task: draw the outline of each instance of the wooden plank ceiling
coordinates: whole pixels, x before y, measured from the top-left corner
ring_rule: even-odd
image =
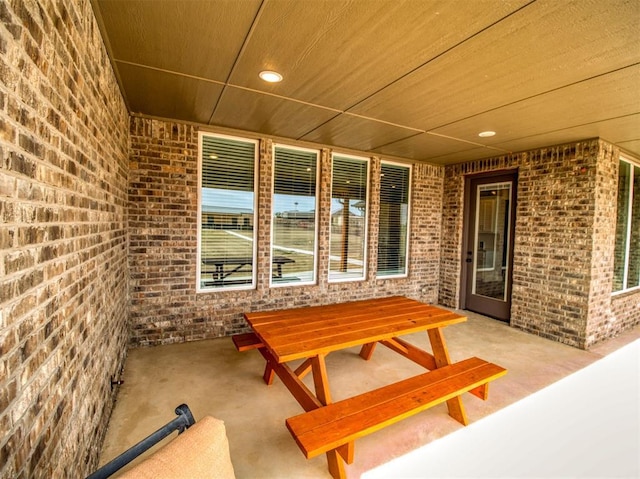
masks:
[[[599,136],[640,157],[640,0],[188,0],[93,0],[93,7],[125,99],[132,113],[201,123],[400,158],[439,164],[450,164]],[[268,84],[257,77],[261,70],[276,70],[285,77],[281,83]],[[477,135],[485,129],[497,132],[488,139]]]

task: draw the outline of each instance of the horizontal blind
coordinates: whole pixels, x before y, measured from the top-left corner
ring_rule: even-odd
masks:
[[[274,185],[274,192],[277,194],[286,194],[290,195],[315,197],[316,193],[317,160],[318,154],[316,151],[297,150],[279,146],[275,146]]]
[[[315,283],[317,233],[316,232],[316,200],[318,157],[318,151],[301,149],[276,145],[274,149],[274,181],[271,260],[272,268],[272,284],[292,283],[301,285]]]
[[[330,256],[329,281],[359,280],[364,279],[365,273],[367,210],[368,171],[369,160],[337,155],[333,155],[332,162]]]
[[[353,201],[366,201],[368,174],[368,161],[334,155],[332,165],[332,198],[347,198]]]
[[[200,222],[200,289],[244,289],[253,287],[255,283],[255,257],[254,253],[255,231],[255,186],[256,146],[255,142],[203,134],[201,155]]]
[[[202,187],[229,190],[253,191],[254,187],[255,155],[255,144],[233,139],[210,136],[204,136],[202,144]]]
[[[409,198],[409,191],[410,167],[402,165],[397,165],[383,162],[381,166],[380,193],[380,201],[385,203],[404,204],[408,204]]]
[[[380,207],[379,220],[377,276],[382,277],[407,275],[409,193],[411,168],[407,166],[382,162],[381,167],[380,190]]]

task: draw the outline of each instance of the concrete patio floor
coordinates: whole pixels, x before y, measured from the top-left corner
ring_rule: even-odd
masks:
[[[129,350],[120,388],[103,447],[100,464],[106,462],[175,417],[174,408],[182,403],[188,404],[196,419],[209,414],[225,422],[235,474],[238,479],[263,478],[329,478],[325,455],[306,460],[285,426],[285,419],[304,412],[278,378],[268,387],[262,380],[264,360],[257,350],[237,353],[229,337],[211,340]],[[483,402],[470,394],[462,396],[471,424],[550,385],[640,338],[640,325],[586,352],[513,329],[504,323],[465,311],[468,322],[446,328],[444,333],[453,361],[477,356],[507,368],[508,374],[491,384],[489,399]],[[369,470],[463,428],[460,424],[448,416],[445,405],[440,405],[356,441],[354,464],[347,466],[348,478],[357,478]],[[381,345],[368,363],[358,356],[358,347],[331,354],[326,360],[333,399],[338,400],[423,372],[420,367]],[[403,337],[423,349],[430,350],[427,334],[421,333]]]

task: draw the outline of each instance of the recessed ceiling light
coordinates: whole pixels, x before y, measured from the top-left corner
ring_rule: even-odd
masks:
[[[497,132],[493,131],[483,131],[478,134],[479,137],[483,137],[483,138],[495,136]]]
[[[283,78],[282,75],[274,71],[263,71],[259,73],[259,77],[263,80],[267,82],[274,83],[282,81]]]

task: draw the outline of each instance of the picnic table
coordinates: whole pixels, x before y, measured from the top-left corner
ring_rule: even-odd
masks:
[[[442,329],[464,321],[466,317],[451,311],[404,297],[396,296],[336,304],[272,311],[244,313],[245,318],[254,332],[233,336],[238,351],[258,349],[266,361],[264,381],[271,385],[276,374],[306,412],[286,420],[286,424],[307,459],[326,452],[330,472],[335,479],[345,478],[344,461],[349,464],[354,460],[354,440],[439,403],[446,402],[449,414],[465,426],[468,422],[461,397],[462,393],[469,392],[483,399],[488,398],[488,383],[506,373],[506,369],[478,358],[471,358],[452,364]],[[332,352],[355,346],[361,347],[360,356],[366,360],[371,358],[377,344],[381,344],[426,368],[428,372],[337,402],[332,401],[325,357]],[[398,337],[421,331],[427,331],[432,351],[427,352]],[[301,379],[312,371],[314,394]],[[287,363],[301,359],[302,363],[294,370]]]
[[[248,273],[252,273],[253,260],[253,256],[241,256],[239,257],[225,257],[203,258],[201,263],[206,266],[214,266],[214,270],[203,272],[212,274],[214,282],[221,282],[231,275],[241,272]],[[284,256],[274,256],[271,262],[277,267],[273,277],[277,279],[282,279],[282,267],[284,264],[295,263],[295,260]],[[246,266],[250,266],[250,269],[242,269]]]

